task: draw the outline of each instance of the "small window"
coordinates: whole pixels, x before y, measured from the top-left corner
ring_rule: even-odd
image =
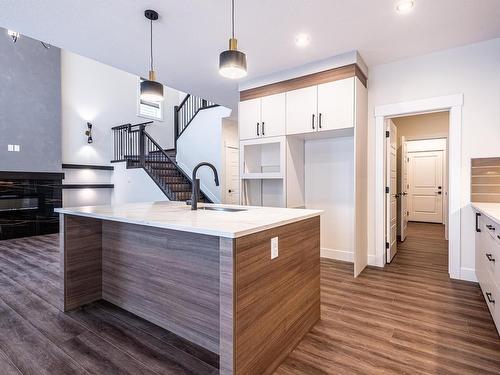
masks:
[[[145,79],[141,78],[139,79],[137,99],[138,97],[138,116],[143,117],[150,119],[159,121],[163,121],[163,102],[151,102],[140,99],[140,83]]]

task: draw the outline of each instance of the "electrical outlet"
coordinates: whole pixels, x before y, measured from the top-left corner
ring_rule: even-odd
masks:
[[[273,259],[277,258],[279,253],[278,249],[278,245],[279,241],[278,242],[278,237],[273,237],[271,240],[271,259]]]

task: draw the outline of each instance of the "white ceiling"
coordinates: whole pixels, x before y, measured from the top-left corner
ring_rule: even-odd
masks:
[[[500,0],[416,0],[416,7],[410,14],[400,15],[394,11],[396,0],[236,0],[236,32],[240,49],[247,53],[250,79],[357,49],[369,67],[370,66],[475,42],[500,37]],[[224,105],[234,107],[238,98],[237,83],[220,77],[218,73],[218,56],[220,51],[227,48],[230,26],[230,0],[29,0],[1,0],[0,5],[0,26],[10,29],[138,75],[146,75],[148,70],[149,26],[143,15],[144,9],[151,8],[160,12],[160,19],[154,27],[156,65],[160,81],[171,87],[205,97]],[[302,31],[311,35],[310,47],[299,49],[294,44],[294,36]]]

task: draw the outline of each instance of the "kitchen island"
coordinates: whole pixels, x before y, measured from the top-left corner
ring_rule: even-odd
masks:
[[[220,355],[220,374],[271,374],[320,317],[320,210],[213,205],[205,205],[194,211],[182,202],[153,202],[108,206],[100,206],[58,209],[60,216],[60,232],[62,292],[61,309],[67,311],[101,299],[108,301],[215,353]]]

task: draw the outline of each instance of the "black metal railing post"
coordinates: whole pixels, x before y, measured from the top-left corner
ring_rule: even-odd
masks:
[[[139,154],[140,164],[141,166],[145,166],[145,138],[144,133],[145,125],[140,125],[139,130]]]

